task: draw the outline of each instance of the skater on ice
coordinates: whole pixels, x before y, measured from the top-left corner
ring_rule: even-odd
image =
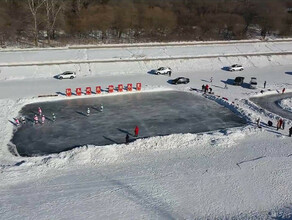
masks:
[[[87,116],[91,115],[90,114],[90,110],[91,109],[87,108]]]
[[[291,137],[292,135],[292,125],[289,129],[289,137]]]
[[[15,119],[16,126],[19,126],[20,124],[19,120],[20,119],[16,118]]]
[[[39,106],[38,108],[38,112],[41,117],[42,114],[42,110]]]
[[[38,116],[36,114],[34,117],[34,123],[37,124],[38,124]]]
[[[56,117],[54,113],[53,112],[52,115],[52,119],[54,123],[56,119]]]
[[[103,104],[101,104],[100,107],[100,112],[103,112]]]
[[[205,89],[205,85],[203,83],[202,87],[202,91],[203,93]]]
[[[43,114],[41,120],[42,120],[42,124],[44,124],[45,120],[45,116]]]
[[[24,116],[23,115],[20,119],[22,124],[26,124],[26,120]]]

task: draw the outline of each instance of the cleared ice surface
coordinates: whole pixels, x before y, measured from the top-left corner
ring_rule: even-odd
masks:
[[[281,100],[292,97],[292,93],[287,93],[283,94],[279,94],[266,96],[261,97],[251,98],[251,100],[263,108],[280,116],[288,119],[292,120],[292,113],[286,110],[279,106],[279,104],[281,101]]]
[[[67,100],[63,101],[37,103],[28,105],[23,108],[20,113],[28,119],[28,123],[19,128],[11,141],[15,144],[20,155],[24,156],[43,155],[61,152],[76,147],[87,144],[102,145],[125,143],[125,135],[129,134],[131,141],[135,140],[134,133],[135,126],[138,125],[140,130],[138,139],[139,138],[177,133],[195,133],[240,126],[245,123],[244,119],[237,116],[229,110],[221,106],[202,97],[184,92],[169,91],[165,92],[155,92],[93,98]],[[37,112],[39,106],[43,109],[43,114],[48,118],[44,124],[33,125],[33,117]],[[51,116],[54,111],[57,119],[54,123]],[[103,112],[100,111],[100,104],[103,104],[104,108]],[[90,108],[90,116],[86,115],[87,108]]]

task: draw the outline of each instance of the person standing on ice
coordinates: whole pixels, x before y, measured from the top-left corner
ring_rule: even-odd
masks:
[[[45,116],[43,114],[41,120],[42,120],[42,124],[44,124],[45,120]]]
[[[125,140],[126,140],[126,144],[130,143],[129,142],[129,135],[127,133]]]
[[[266,81],[264,81],[264,88],[266,88]]]
[[[289,129],[289,137],[291,137],[292,135],[292,125]]]
[[[20,124],[19,120],[20,119],[16,118],[15,119],[16,126],[19,126]]]
[[[135,137],[138,137],[139,133],[139,128],[140,127],[136,126],[134,131],[135,133]]]
[[[91,115],[90,114],[90,110],[91,109],[87,108],[87,116]]]
[[[55,122],[56,118],[55,114],[53,112],[52,115],[53,122]]]
[[[103,112],[103,104],[101,104],[100,107],[100,112]]]
[[[34,117],[34,123],[37,124],[38,124],[38,116],[36,114]]]
[[[203,93],[205,89],[205,85],[203,83],[202,87],[202,91]]]
[[[39,106],[38,108],[38,112],[41,117],[42,114],[42,110]]]

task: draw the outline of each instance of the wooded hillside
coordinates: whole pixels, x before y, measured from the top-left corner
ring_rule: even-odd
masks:
[[[69,44],[108,43],[123,43],[165,41],[214,40],[224,40],[253,38],[273,34],[279,36],[292,36],[292,0],[286,0],[0,0],[0,41],[2,48],[9,45],[24,46],[59,46]]]

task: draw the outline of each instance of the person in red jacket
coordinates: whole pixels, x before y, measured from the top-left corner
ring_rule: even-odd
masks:
[[[135,137],[137,137],[139,133],[139,128],[140,127],[136,126],[134,131],[135,133]]]

